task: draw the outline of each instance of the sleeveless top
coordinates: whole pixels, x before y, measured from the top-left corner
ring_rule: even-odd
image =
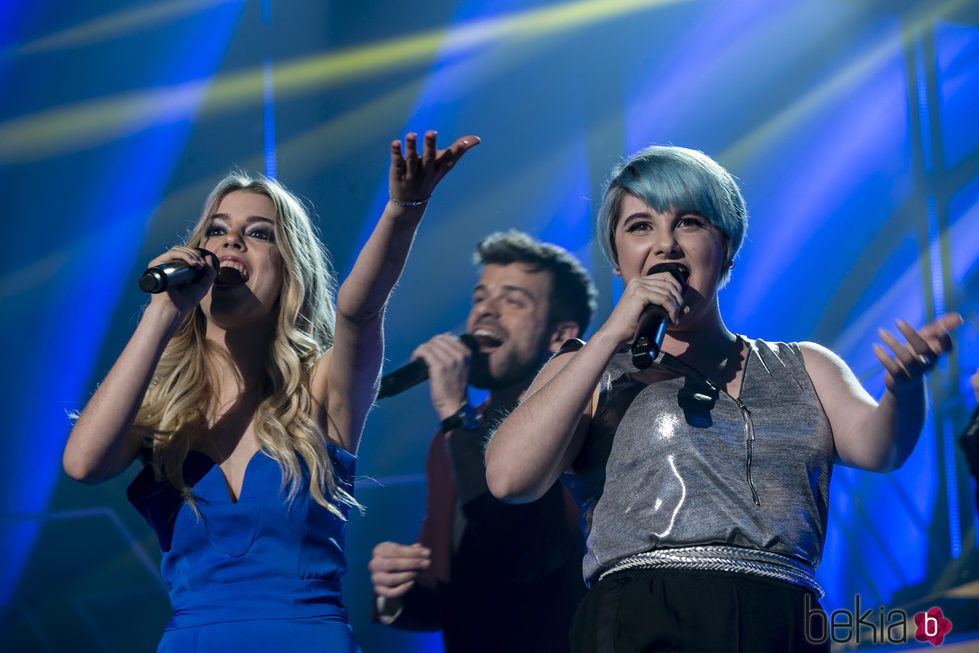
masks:
[[[167,630],[234,621],[265,619],[305,619],[316,618],[347,621],[347,613],[341,602],[340,577],[345,573],[346,563],[343,551],[346,522],[310,498],[307,479],[290,505],[278,463],[260,450],[255,453],[247,465],[238,502],[232,502],[222,471],[205,453],[190,451],[184,463],[185,482],[192,487],[200,517],[184,502],[168,482],[155,479],[153,469],[146,465],[127,489],[128,498],[157,534],[162,552],[161,572],[169,587],[173,615]],[[326,445],[338,486],[352,493],[355,457],[337,447]],[[338,506],[346,517],[347,506]]]
[[[835,451],[830,426],[807,373],[798,345],[755,340],[749,343],[739,399],[734,398],[679,360],[663,352],[652,367],[641,372],[632,365],[630,351],[614,354],[607,367],[594,417],[583,447],[565,480],[583,506],[583,527],[588,541],[582,572],[589,583],[612,564],[630,556],[659,549],[708,545],[724,545],[772,552],[818,566],[824,541],[828,508],[828,488]]]

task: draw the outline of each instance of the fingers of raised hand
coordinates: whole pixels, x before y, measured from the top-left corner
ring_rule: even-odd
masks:
[[[906,369],[885,350],[884,347],[877,343],[874,343],[873,348],[874,353],[886,371],[889,378],[893,378],[908,377],[909,375]],[[888,380],[888,385],[891,383]]]
[[[423,165],[417,151],[417,133],[411,132],[406,135],[404,141],[404,151],[402,155],[402,143],[398,140],[392,141],[391,146],[392,158],[390,172],[389,191],[391,196],[402,202],[417,202],[425,199],[430,192],[417,186],[423,185],[426,174],[422,169]],[[429,138],[426,133],[425,147],[429,148]],[[434,148],[434,135],[430,146]]]
[[[467,151],[480,144],[481,140],[476,135],[469,135],[458,139],[449,147],[443,150],[437,151],[434,161],[438,179],[445,175]]]
[[[910,378],[920,364],[910,346],[906,347],[901,344],[895,336],[885,329],[882,328],[878,330],[878,336],[891,351],[889,352],[880,347],[886,357],[896,364],[891,366],[884,365],[894,376],[905,376]],[[877,359],[881,358],[879,351]]]
[[[406,164],[402,152],[402,144],[400,140],[394,140],[391,144],[391,173],[393,178],[400,179],[406,173]]]
[[[922,328],[920,332],[916,330],[903,320],[897,320],[898,328],[906,338],[907,342],[906,348],[910,347],[919,363],[928,368],[934,365],[939,356],[951,348],[951,336],[944,328],[935,328],[935,322]]]
[[[443,150],[437,150],[437,134],[433,129],[424,133],[421,156],[418,152],[417,133],[410,133],[406,135],[404,143],[405,151],[402,158],[400,141],[392,142],[391,195],[404,202],[419,202],[427,199],[437,184],[454,165],[463,154],[481,141],[475,136],[467,136],[459,139],[451,146]]]
[[[405,141],[405,181],[411,182],[417,176],[420,165],[420,160],[417,148],[417,134],[413,132],[406,134]]]
[[[429,130],[424,134],[423,149],[421,159],[421,166],[427,169],[431,169],[434,164],[437,154],[436,142],[437,134],[434,130]]]
[[[887,371],[895,378],[917,378],[933,367],[939,355],[947,348],[947,343],[944,347],[936,338],[934,347],[906,322],[898,319],[897,326],[906,339],[906,344],[901,344],[897,338],[885,329],[879,329],[878,335],[891,351],[889,352],[877,343],[874,347],[875,354]]]
[[[963,319],[958,313],[950,313],[942,316],[935,321],[928,324],[917,331],[920,337],[928,343],[928,347],[934,352],[938,354],[944,353],[951,350],[953,346],[952,338],[950,331],[955,329],[963,324]]]
[[[405,137],[405,158],[409,160],[418,158],[419,157],[417,149],[417,133],[413,132],[409,132]]]

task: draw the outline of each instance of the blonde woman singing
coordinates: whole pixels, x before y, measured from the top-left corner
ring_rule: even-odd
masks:
[[[128,489],[129,499],[156,531],[162,551],[162,573],[168,583],[173,612],[158,651],[270,651],[288,647],[306,651],[358,651],[341,598],[340,579],[346,568],[343,547],[346,515],[351,504],[354,463],[366,416],[375,398],[383,354],[382,324],[387,297],[400,274],[432,190],[467,150],[480,142],[475,136],[464,137],[445,150],[436,150],[436,132],[426,132],[420,156],[415,133],[391,144],[390,199],[333,304],[334,282],[308,214],[293,195],[276,181],[231,174],[209,194],[202,217],[186,243],[152,260],[150,267],[177,260],[200,271],[198,281],[153,295],[130,341],[74,425],[64,453],[64,466],[70,477],[94,484],[117,476],[138,458],[145,466]]]

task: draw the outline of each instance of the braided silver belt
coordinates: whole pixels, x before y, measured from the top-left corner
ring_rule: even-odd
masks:
[[[662,569],[712,571],[745,575],[778,580],[797,585],[811,590],[821,599],[824,595],[824,591],[814,578],[814,571],[811,566],[783,555],[765,551],[726,546],[695,546],[650,551],[623,558],[601,572],[598,581],[618,572],[634,569]]]

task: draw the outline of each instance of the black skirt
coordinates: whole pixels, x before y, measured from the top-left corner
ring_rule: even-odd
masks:
[[[825,621],[811,611],[821,610],[815,595],[807,589],[783,582],[724,573],[653,569],[639,569],[618,572],[593,585],[577,609],[571,631],[572,653],[637,653],[644,652],[765,653],[828,652],[831,646],[823,628]]]

